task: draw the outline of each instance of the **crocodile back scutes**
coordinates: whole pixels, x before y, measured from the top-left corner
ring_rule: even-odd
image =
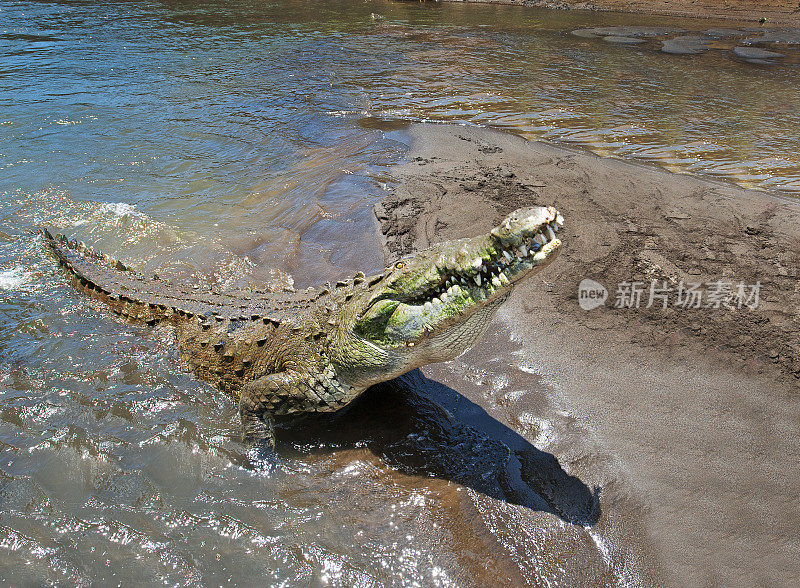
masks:
[[[298,292],[269,292],[257,289],[218,290],[214,286],[198,283],[190,285],[178,284],[155,277],[146,277],[132,270],[113,258],[93,251],[81,243],[70,241],[60,234],[54,237],[46,229],[43,233],[46,243],[58,260],[62,268],[70,274],[76,286],[85,293],[106,303],[115,311],[131,319],[152,323],[176,317],[190,318],[195,315],[200,320],[264,321],[276,324],[291,319],[308,308],[318,296],[313,290]]]

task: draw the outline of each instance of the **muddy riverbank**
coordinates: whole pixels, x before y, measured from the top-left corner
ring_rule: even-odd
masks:
[[[662,585],[790,585],[795,577],[800,545],[792,531],[800,522],[793,498],[799,481],[800,359],[797,275],[800,259],[800,209],[794,200],[554,147],[487,130],[461,126],[414,125],[411,161],[395,171],[403,184],[376,209],[390,259],[432,242],[480,233],[513,208],[533,203],[554,204],[566,215],[565,250],[549,270],[519,288],[501,312],[490,350],[478,347],[452,364],[426,369],[425,374],[470,397],[469,390],[491,415],[556,456],[567,472],[600,489],[600,507],[623,546],[636,544],[643,575]],[[503,377],[497,360],[503,347],[547,389],[554,418],[532,424],[524,390],[501,399],[490,391],[492,378]],[[579,283],[590,278],[607,289],[605,304],[587,311],[579,303]],[[759,301],[735,298],[741,284],[748,295],[758,283]],[[700,307],[685,298],[691,284],[699,284]],[[718,305],[714,284],[732,285]]]
[[[771,0],[755,3],[742,0],[725,1],[715,0],[657,0],[653,1],[633,0],[466,0],[473,2],[483,2],[518,5],[557,9],[571,9],[651,14],[698,18],[729,19],[761,23],[779,26],[797,26],[800,22],[800,5],[794,0]],[[463,0],[444,0],[458,2]]]

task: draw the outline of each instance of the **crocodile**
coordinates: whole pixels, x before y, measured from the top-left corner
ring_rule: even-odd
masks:
[[[563,224],[563,217],[554,207],[532,207],[516,210],[485,235],[440,243],[394,262],[382,273],[367,277],[362,271],[349,279],[307,290],[274,292],[262,288],[222,289],[213,285],[179,285],[155,276],[145,277],[123,263],[64,236],[43,229],[44,240],[72,282],[83,293],[106,304],[111,310],[131,321],[150,325],[165,324],[174,326],[180,357],[197,378],[210,383],[237,400],[245,441],[274,448],[273,417],[300,413],[336,411],[348,404],[370,386],[394,378],[423,365],[453,359],[471,347],[485,331],[494,314],[519,281],[542,269],[554,259],[563,244],[555,234]]]

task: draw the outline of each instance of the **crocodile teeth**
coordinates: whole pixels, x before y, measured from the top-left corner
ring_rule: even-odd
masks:
[[[553,230],[549,225],[547,228],[547,232],[550,239],[551,240],[555,240],[556,238],[555,234]]]
[[[508,260],[506,261],[511,262],[513,259],[512,255],[507,251],[505,250],[503,252],[503,256]]]
[[[431,300],[433,306],[438,307],[442,305],[442,302],[439,298],[435,297]]]
[[[524,243],[519,247],[519,253],[521,257],[527,257],[528,253],[528,249]]]
[[[474,278],[474,280],[477,286],[481,288],[482,282],[481,274],[476,274]]]
[[[548,242],[547,235],[546,237],[544,233],[538,233],[537,236],[539,238],[542,245],[546,245]]]
[[[495,288],[500,288],[502,285],[500,279],[496,276],[492,278],[491,282],[494,287],[495,285]]]
[[[499,275],[499,280],[502,285],[506,286],[510,284],[510,282],[507,276],[503,273],[502,273],[500,274]]]
[[[423,306],[425,312],[430,312],[432,309],[432,304],[430,301],[426,301]]]
[[[558,225],[560,227],[564,225],[564,219],[561,213],[558,213],[555,220],[556,225]]]

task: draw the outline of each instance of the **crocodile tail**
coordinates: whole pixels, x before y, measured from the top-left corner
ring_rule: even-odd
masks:
[[[173,308],[158,301],[143,299],[135,285],[143,279],[121,262],[85,246],[83,242],[69,241],[63,234],[58,234],[54,237],[47,229],[42,229],[42,235],[47,246],[53,253],[62,269],[69,275],[74,286],[81,292],[106,304],[115,312],[126,317],[130,320],[154,325],[162,321],[169,320],[176,315]]]
[[[54,237],[48,230],[41,230],[45,242],[76,287],[82,292],[105,303],[114,311],[132,320],[154,324],[165,321],[175,324],[195,321],[203,328],[220,321],[257,321],[275,326],[313,303],[320,296],[314,292],[298,293],[275,293],[262,290],[218,291],[211,286],[195,283],[191,286],[162,279],[157,276],[146,277],[107,255],[96,253],[81,242],[71,241],[59,233]]]

